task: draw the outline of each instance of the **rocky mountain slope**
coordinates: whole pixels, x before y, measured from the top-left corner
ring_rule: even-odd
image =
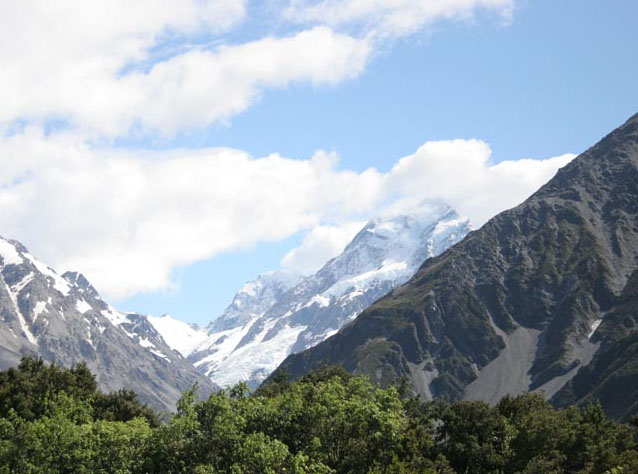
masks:
[[[416,391],[426,397],[477,398],[493,401],[508,393],[514,394],[532,390],[543,391],[557,403],[585,402],[598,397],[609,414],[622,419],[635,412],[638,395],[638,365],[636,315],[638,252],[638,114],[559,171],[553,179],[518,207],[501,213],[440,256],[427,260],[411,280],[373,305],[338,333],[310,350],[290,356],[281,366],[296,378],[325,363],[340,363],[354,373],[366,373],[379,382],[388,383],[406,375]]]
[[[572,404],[585,404],[600,400],[609,415],[617,419],[626,420],[638,413],[638,271],[635,271],[612,308],[600,319],[595,322],[592,329],[590,339],[599,348],[591,362],[580,370],[576,374],[555,396],[553,400],[558,406],[566,406]]]
[[[263,381],[288,354],[304,350],[324,340],[353,319],[370,304],[409,278],[426,258],[438,254],[461,239],[470,229],[468,220],[460,217],[448,206],[437,204],[428,206],[415,213],[372,220],[360,231],[340,255],[329,261],[315,274],[305,278],[282,271],[268,273],[245,285],[238,293],[226,311],[208,327],[208,341],[197,348],[184,353],[196,367],[221,386],[230,385],[242,380],[254,387]]]
[[[208,379],[200,375],[185,358],[169,347],[145,316],[118,312],[102,299],[98,293],[81,274],[69,272],[61,276],[31,255],[21,243],[0,238],[0,368],[4,369],[18,364],[22,355],[40,356],[45,360],[67,367],[84,361],[95,374],[102,389],[109,391],[124,388],[135,390],[143,401],[158,409],[168,410],[173,409],[182,392],[197,382],[205,393],[215,388]]]

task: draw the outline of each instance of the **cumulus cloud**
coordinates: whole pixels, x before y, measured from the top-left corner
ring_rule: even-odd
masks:
[[[486,218],[523,200],[571,159],[571,155],[539,161],[531,160],[507,161],[491,164],[489,145],[475,140],[428,142],[411,155],[400,159],[387,174],[371,168],[362,172],[339,170],[335,155],[319,152],[309,159],[291,159],[274,154],[256,159],[239,150],[220,148],[138,152],[90,147],[75,133],[45,136],[39,128],[31,127],[24,132],[0,139],[0,228],[3,235],[23,241],[34,254],[61,271],[72,269],[84,272],[108,298],[123,298],[138,292],[147,292],[171,287],[172,270],[229,250],[243,248],[261,241],[276,240],[310,230],[301,247],[284,258],[284,265],[301,269],[308,258],[308,269],[342,248],[361,221],[374,216],[393,202],[416,203],[423,199],[444,199],[480,225]]]
[[[148,134],[158,132],[171,135],[185,128],[201,127],[237,114],[250,105],[266,87],[283,87],[294,81],[306,81],[316,84],[335,83],[357,75],[364,69],[370,49],[365,41],[334,33],[326,27],[318,27],[281,38],[265,38],[239,45],[195,46],[190,40],[198,35],[213,39],[239,24],[245,16],[244,0],[143,0],[132,2],[121,0],[58,0],[51,2],[25,0],[18,2],[3,2],[0,6],[0,103],[0,130],[18,121],[37,122],[57,121],[65,122],[91,136],[117,137],[128,134],[132,128],[138,133]]]
[[[363,72],[371,49],[365,40],[357,40],[346,35],[336,34],[326,27],[316,27],[289,37],[279,38],[267,38],[233,47],[222,47],[214,52],[198,50],[183,54],[157,64],[148,72],[130,75],[117,83],[126,93],[127,102],[132,109],[117,106],[110,113],[114,124],[132,126],[137,120],[143,128],[149,128],[170,136],[181,130],[201,126],[225,119],[244,111],[260,94],[263,89],[284,87],[295,81],[305,81],[315,84],[334,84],[356,76]]]
[[[309,274],[316,271],[330,259],[336,256],[342,252],[346,246],[363,227],[366,221],[353,221],[339,226],[329,225],[320,225],[311,230],[305,237],[301,245],[293,249],[284,256],[281,263],[282,267],[304,274]]]
[[[320,0],[291,0],[289,6],[283,13],[288,20],[301,23],[319,23],[339,27],[343,26],[359,28],[371,36],[390,37],[401,37],[411,35],[439,20],[470,20],[480,11],[490,12],[505,20],[510,20],[514,7],[514,0]]]
[[[231,249],[241,248],[265,240],[277,240],[315,226],[331,215],[370,212],[373,202],[350,198],[356,189],[369,189],[363,196],[381,194],[382,175],[376,172],[358,173],[334,170],[334,158],[321,152],[307,160],[292,160],[275,154],[261,158],[253,158],[239,150],[221,149],[189,150],[135,154],[125,151],[91,149],[74,135],[46,137],[34,128],[25,133],[0,140],[0,227],[2,233],[22,240],[36,255],[59,269],[79,269],[110,297],[120,298],[138,292],[170,287],[171,270]]]
[[[531,159],[509,160],[494,164],[490,163],[491,149],[487,143],[477,140],[458,140],[427,142],[413,154],[400,159],[389,173],[387,187],[402,196],[416,196],[442,199],[463,214],[470,217],[473,223],[478,226],[497,213],[520,203],[556,173],[557,169],[567,164],[575,155],[569,154],[538,160]]]
[[[181,131],[195,129],[228,119],[245,110],[270,88],[283,88],[294,82],[305,82],[317,85],[338,83],[361,75],[379,43],[374,40],[379,36],[399,37],[413,34],[436,20],[473,18],[477,11],[489,11],[505,18],[512,14],[513,0],[294,0],[282,11],[276,7],[269,9],[269,14],[287,17],[285,36],[267,37],[233,45],[224,44],[224,35],[240,25],[248,14],[245,0],[138,0],[131,2],[124,0],[59,0],[53,1],[24,0],[17,2],[0,2],[0,104],[0,134],[18,130],[26,123],[70,128],[90,139],[116,139],[124,136],[173,138]],[[343,33],[352,25],[359,25],[364,28]]]
[[[372,168],[358,172],[338,168],[336,155],[319,151],[311,159],[288,158],[276,154],[255,158],[240,150],[219,148],[150,151],[96,146],[133,133],[142,137],[171,136],[229,118],[245,110],[270,88],[283,88],[295,82],[333,85],[362,74],[380,40],[414,34],[439,20],[468,20],[483,10],[508,19],[515,0],[293,0],[283,14],[295,31],[232,45],[223,43],[223,35],[240,25],[247,14],[245,0],[112,0],[0,1],[0,233],[25,242],[35,254],[59,270],[79,270],[86,274],[110,299],[172,287],[173,269],[231,250],[308,231],[302,245],[285,256],[281,265],[308,272],[341,251],[365,220],[389,209],[408,211],[424,199],[445,200],[479,225],[492,215],[523,200],[572,157],[490,163],[491,150],[485,142],[465,140],[426,143],[413,154],[400,159],[387,174]]]

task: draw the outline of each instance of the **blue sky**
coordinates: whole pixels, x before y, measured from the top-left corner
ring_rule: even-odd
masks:
[[[638,110],[635,28],[638,6],[634,1],[403,0],[392,7],[380,0],[370,0],[368,10],[344,12],[348,2],[247,2],[228,0],[189,3],[211,7],[204,12],[175,6],[167,17],[144,10],[153,3],[141,1],[129,24],[119,24],[118,16],[129,8],[127,2],[112,2],[112,17],[85,48],[67,46],[83,36],[99,2],[72,2],[61,2],[77,10],[78,24],[42,37],[26,32],[21,53],[0,52],[0,66],[11,72],[0,85],[10,106],[0,118],[2,164],[6,176],[0,196],[0,233],[23,241],[32,252],[59,270],[80,269],[120,308],[155,314],[170,313],[183,320],[205,324],[222,311],[242,283],[278,266],[292,248],[314,251],[307,237],[324,228],[333,253],[346,242],[356,225],[400,199],[439,198],[452,203],[480,225],[490,215],[519,202],[567,160],[560,155],[581,152]],[[20,35],[21,7],[4,7],[5,34]],[[65,11],[32,11],[36,26],[53,24]],[[59,45],[55,64],[37,50],[43,44]],[[464,159],[480,180],[454,170],[467,167]],[[309,191],[318,195],[314,201],[304,194],[305,179]],[[217,146],[232,149],[223,157]]]
[[[440,24],[428,35],[418,35],[392,44],[374,58],[364,74],[354,80],[335,87],[314,88],[307,84],[268,93],[253,107],[231,121],[231,126],[215,126],[208,130],[202,143],[242,148],[259,157],[276,150],[286,156],[310,157],[318,148],[339,151],[341,167],[360,170],[372,165],[386,170],[400,157],[411,153],[426,140],[448,139],[462,137],[483,139],[492,145],[495,160],[529,157],[543,157],[582,150],[635,112],[638,93],[635,86],[637,66],[632,60],[638,4],[629,0],[606,2],[591,0],[534,1],[519,2],[510,25],[501,25],[489,20],[468,25]]]

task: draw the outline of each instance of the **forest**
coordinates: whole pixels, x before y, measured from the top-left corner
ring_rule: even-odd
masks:
[[[184,393],[173,414],[157,414],[140,402],[134,392],[125,390],[107,394],[99,391],[95,377],[84,364],[66,369],[32,358],[23,358],[19,366],[0,373],[0,473],[262,473],[266,474],[401,473],[638,473],[638,419],[623,425],[607,418],[599,405],[555,409],[539,395],[531,394],[503,398],[495,407],[479,401],[424,401],[411,395],[406,383],[383,389],[363,377],[351,376],[340,367],[325,367],[295,382],[288,381],[285,373],[251,393],[243,383],[198,400],[196,387]]]

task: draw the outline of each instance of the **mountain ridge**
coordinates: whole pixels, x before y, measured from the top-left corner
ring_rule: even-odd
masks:
[[[330,260],[314,274],[303,277],[284,271],[269,272],[246,284],[240,289],[223,315],[207,326],[208,342],[185,354],[197,368],[221,385],[232,385],[241,380],[247,381],[251,387],[257,386],[289,353],[299,351],[318,343],[347,323],[374,301],[410,277],[427,256],[439,253],[465,235],[470,229],[469,221],[445,204],[429,202],[406,214],[393,214],[370,220],[357,234],[339,255]]]
[[[23,356],[34,356],[67,367],[83,362],[96,374],[100,387],[108,391],[124,388],[135,390],[143,401],[159,410],[172,410],[183,391],[198,383],[204,395],[216,389],[208,379],[199,375],[181,355],[171,349],[143,315],[119,312],[102,299],[97,291],[84,276],[76,272],[67,272],[62,276],[32,256],[20,242],[0,238],[0,368],[15,367]]]
[[[561,390],[582,367],[596,361],[598,347],[588,338],[606,324],[603,315],[613,307],[632,273],[638,265],[638,114],[557,172],[555,176],[522,204],[490,219],[485,225],[439,256],[426,260],[412,279],[374,304],[340,332],[310,350],[289,357],[282,364],[295,378],[324,363],[341,363],[351,372],[367,374],[384,385],[404,376],[410,379],[416,391],[427,397],[446,396],[454,399],[465,398],[467,386],[490,374],[498,380],[514,379],[510,364],[524,362],[522,369],[527,379],[518,380],[519,386],[505,386],[491,397],[531,390],[544,391],[549,397]],[[513,356],[514,343],[527,343],[525,353]],[[474,398],[490,398],[479,390]]]

